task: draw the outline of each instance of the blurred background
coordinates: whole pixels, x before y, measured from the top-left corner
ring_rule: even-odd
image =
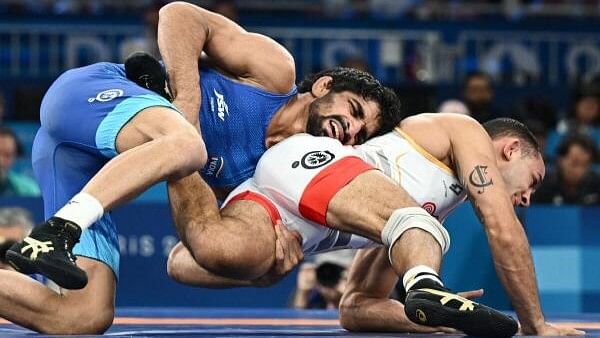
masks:
[[[600,132],[600,0],[502,0],[478,1],[454,0],[223,0],[219,1],[190,1],[229,17],[248,30],[269,35],[285,46],[295,57],[298,79],[312,72],[338,65],[365,69],[399,93],[406,114],[440,111],[471,115],[481,122],[500,116],[514,117],[527,124],[543,145],[548,172],[544,183],[533,199],[536,204],[527,210],[517,210],[532,244],[543,306],[547,312],[600,312],[600,184],[598,158]],[[43,210],[38,187],[32,177],[30,158],[31,145],[39,124],[39,106],[45,90],[60,73],[68,69],[100,61],[122,62],[132,51],[145,50],[159,57],[156,35],[159,8],[170,1],[138,0],[0,0],[0,237],[21,236],[30,228],[32,220],[42,222]],[[166,255],[177,241],[170,218],[164,185],[158,185],[130,204],[113,212],[120,231],[121,273],[117,296],[118,306],[236,306],[263,307],[335,308],[345,281],[345,271],[351,259],[347,253],[313,259],[275,286],[267,289],[203,290],[178,285],[166,276]],[[444,262],[443,273],[447,286],[456,290],[484,287],[486,292],[482,301],[505,310],[511,307],[497,279],[483,230],[469,205],[463,205],[445,222],[454,242]],[[23,225],[26,231],[13,231]]]

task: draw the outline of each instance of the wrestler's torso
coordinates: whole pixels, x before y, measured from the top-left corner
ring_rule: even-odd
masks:
[[[200,68],[200,81],[202,98],[199,116],[202,135],[207,149],[208,159],[206,164],[200,173],[210,186],[217,188],[233,188],[252,176],[260,156],[266,151],[265,138],[268,126],[275,113],[291,98],[296,94],[295,86],[288,94],[277,94],[268,92],[255,86],[239,82],[223,75],[212,68]]]
[[[360,155],[365,161],[377,168],[399,185],[429,213],[436,218],[441,221],[466,198],[466,191],[456,176],[454,170],[439,160],[418,144],[406,133],[399,128],[382,136],[372,139],[356,148]]]

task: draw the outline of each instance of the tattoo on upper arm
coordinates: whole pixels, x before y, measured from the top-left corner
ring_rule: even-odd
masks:
[[[493,185],[492,179],[488,177],[487,168],[489,167],[482,165],[476,165],[470,173],[468,178],[470,184],[479,189],[476,191],[480,194],[484,193],[486,187]]]

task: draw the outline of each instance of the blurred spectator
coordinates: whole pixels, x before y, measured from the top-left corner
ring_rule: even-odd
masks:
[[[600,204],[600,176],[592,170],[592,166],[598,157],[598,150],[593,140],[586,135],[578,134],[572,134],[565,138],[558,148],[558,158],[555,170],[549,174],[533,197],[533,202],[542,203],[551,203],[555,205],[570,204],[597,205]]]
[[[510,117],[514,118],[527,124],[528,126],[528,122],[535,120],[537,124],[547,130],[554,129],[557,123],[557,110],[553,105],[551,99],[537,95],[533,95],[525,98],[517,103],[517,105]]]
[[[342,250],[316,255],[314,263],[303,263],[300,268],[297,279],[297,286],[294,294],[292,307],[298,309],[337,309],[347,281],[347,271],[355,254],[355,250]]]
[[[14,132],[10,129],[6,127],[0,126],[0,196],[4,197],[13,196],[20,196],[29,197],[40,196],[40,192],[39,188],[34,180],[28,176],[16,173],[12,171],[11,168],[16,158],[22,153],[20,144]]]
[[[369,0],[369,9],[373,17],[379,19],[390,19],[399,18],[404,16],[411,15],[415,8],[422,4],[423,0]]]
[[[593,84],[582,87],[575,96],[575,100],[567,118],[561,120],[558,124],[556,130],[550,133],[545,151],[548,156],[552,158],[556,155],[558,146],[565,135],[576,133],[584,134],[590,136],[599,147],[600,143],[600,84]]]
[[[582,89],[580,93],[578,94],[573,107],[568,118],[560,121],[558,125],[557,129],[560,134],[580,133],[587,134],[593,137],[595,133],[598,133],[598,129],[600,122],[600,88],[594,88],[597,86],[590,86]]]
[[[357,6],[357,0],[322,0],[322,6],[323,14],[328,17],[336,18],[347,19],[353,18],[357,16],[361,6]]]
[[[138,51],[144,51],[159,59],[161,58],[158,45],[157,34],[159,15],[160,8],[166,4],[167,0],[153,0],[151,4],[145,8],[143,12],[144,28],[144,36],[139,38],[132,39],[121,45],[121,55],[123,61],[131,54]]]
[[[217,0],[211,8],[211,10],[226,17],[235,22],[239,22],[239,15],[237,6],[234,0]]]
[[[463,101],[467,107],[471,116],[481,123],[485,122],[494,118],[502,116],[500,112],[496,110],[493,105],[494,93],[490,77],[484,72],[477,71],[467,75],[463,85]]]
[[[439,107],[438,110],[439,113],[453,113],[457,114],[470,115],[470,113],[466,105],[462,102],[458,100],[450,99],[452,100],[447,100],[443,102],[442,103]]]
[[[356,69],[370,73],[370,68],[367,62],[363,57],[359,56],[350,56],[346,58],[340,63],[341,68],[342,67],[352,68]]]
[[[4,95],[0,90],[0,125],[4,119],[6,110],[6,103]]]
[[[6,252],[15,242],[20,241],[28,235],[32,229],[33,223],[29,212],[23,208],[15,207],[6,207],[4,208],[0,208],[0,269],[13,269],[5,262],[5,256]]]

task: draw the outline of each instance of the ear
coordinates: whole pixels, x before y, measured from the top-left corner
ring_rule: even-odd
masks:
[[[521,152],[521,141],[517,138],[508,138],[502,149],[503,153],[503,157],[508,161],[509,161],[514,157],[518,155],[520,158]]]
[[[329,76],[323,76],[319,78],[313,83],[311,90],[312,95],[317,98],[320,98],[324,96],[329,92],[333,78]]]

